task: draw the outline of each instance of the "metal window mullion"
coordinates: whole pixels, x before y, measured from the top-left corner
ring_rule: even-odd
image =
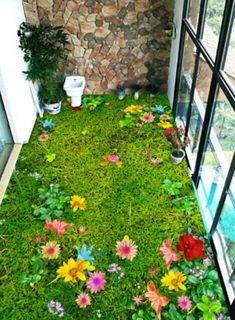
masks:
[[[197,32],[197,38],[200,39],[201,39],[201,38],[203,34],[205,22],[206,17],[206,13],[208,0],[201,0],[200,10],[199,12],[199,16]]]
[[[184,0],[183,14],[182,17],[182,24],[181,31],[179,48],[177,66],[177,70],[176,74],[175,87],[174,94],[173,107],[173,111],[174,117],[176,116],[177,106],[178,97],[180,81],[182,64],[184,49],[185,37],[186,31],[184,21],[185,18],[186,20],[188,9],[188,4],[189,6],[188,0]]]
[[[230,189],[231,181],[232,181],[235,169],[235,152],[234,152],[230,167],[230,168],[227,175],[222,193],[219,202],[215,215],[210,232],[209,232],[212,237],[217,227],[220,217],[221,216],[223,207],[228,193],[229,187]]]

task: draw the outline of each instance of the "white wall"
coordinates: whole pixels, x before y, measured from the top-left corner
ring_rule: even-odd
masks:
[[[170,60],[170,64],[168,80],[168,98],[171,105],[172,107],[173,105],[174,94],[175,84],[176,74],[177,68],[178,56],[180,37],[181,32],[182,16],[183,10],[184,0],[175,0],[174,17],[174,23],[176,27],[176,39],[172,39],[171,52]]]
[[[17,31],[21,22],[25,21],[25,18],[23,9],[22,0],[0,0],[0,41],[1,45],[0,54],[0,89],[13,137],[15,143],[24,143],[28,142],[31,132],[35,122],[37,111],[33,101],[30,89],[29,84],[22,72],[22,71],[27,69],[23,59],[23,54],[19,47],[19,39],[17,35]]]

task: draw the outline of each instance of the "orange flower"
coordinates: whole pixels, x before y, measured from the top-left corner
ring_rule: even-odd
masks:
[[[109,162],[107,161],[103,162],[101,162],[100,165],[102,167],[108,167],[109,166]]]
[[[148,293],[145,293],[145,297],[151,302],[151,306],[155,311],[157,315],[159,320],[161,320],[161,308],[169,303],[169,299],[161,294],[157,291],[153,281],[150,281],[147,286]]]

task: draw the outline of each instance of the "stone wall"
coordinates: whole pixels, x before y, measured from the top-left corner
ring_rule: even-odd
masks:
[[[69,35],[70,44],[68,46],[69,55],[65,70],[66,75],[77,74],[85,76],[87,81],[86,92],[96,94],[109,93],[116,89],[117,85],[128,81],[132,83],[159,85],[162,92],[166,92],[168,73],[171,40],[164,30],[169,22],[173,20],[173,0],[59,0],[23,0],[27,21],[32,23],[43,22],[57,26],[62,24]]]

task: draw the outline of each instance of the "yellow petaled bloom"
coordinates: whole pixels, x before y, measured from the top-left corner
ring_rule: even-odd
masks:
[[[118,161],[116,161],[115,164],[117,167],[122,167],[123,163],[124,162]]]
[[[83,198],[77,195],[75,195],[71,197],[71,199],[70,203],[73,210],[75,213],[78,209],[82,210],[85,210],[86,208],[86,202],[85,198]]]
[[[79,260],[75,261],[73,258],[70,258],[67,263],[64,262],[63,264],[57,271],[60,277],[63,277],[65,282],[71,282],[75,283],[78,279],[84,281],[86,280],[86,277],[84,273],[84,270],[92,271],[96,268],[94,266],[90,265],[90,262],[86,261]]]
[[[101,162],[100,165],[101,167],[105,167],[109,166],[109,162],[107,161],[103,162]]]
[[[46,259],[57,259],[60,253],[60,245],[56,243],[58,242],[52,241],[47,243],[43,246],[41,248],[42,257]]]
[[[124,110],[125,113],[129,113],[134,114],[141,113],[143,109],[144,108],[140,105],[132,105],[130,106],[129,106],[125,109]]]
[[[181,282],[183,282],[186,280],[186,276],[182,273],[178,271],[176,272],[170,270],[161,280],[163,286],[168,286],[169,288],[169,290],[173,290],[178,291],[179,289],[183,290],[187,290],[186,289],[185,285]]]
[[[158,123],[158,127],[159,126],[165,129],[170,128],[173,126],[170,122],[165,121],[161,121]]]

